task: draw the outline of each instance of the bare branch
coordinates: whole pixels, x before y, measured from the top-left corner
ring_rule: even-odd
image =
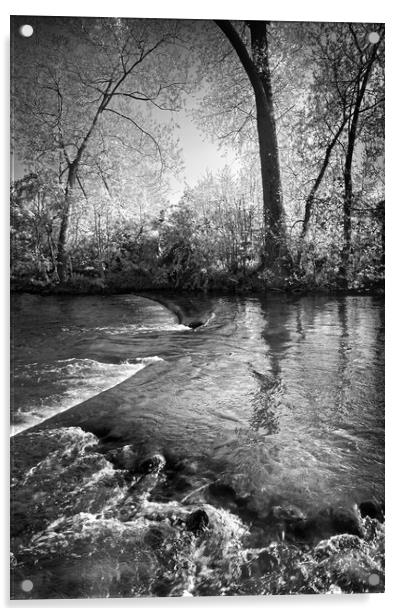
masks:
[[[164,163],[162,155],[161,149],[157,141],[152,134],[147,131],[142,127],[134,120],[130,117],[115,110],[108,107],[104,110],[115,114],[133,124],[142,134],[146,136],[152,141],[155,146],[158,153],[160,160],[161,166],[160,175],[164,168]]]

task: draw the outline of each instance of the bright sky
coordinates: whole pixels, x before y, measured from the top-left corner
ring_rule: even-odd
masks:
[[[237,164],[234,152],[218,148],[218,143],[213,141],[206,135],[199,131],[186,111],[181,111],[174,114],[174,118],[179,125],[177,132],[180,140],[182,151],[182,155],[185,168],[183,175],[180,179],[171,179],[171,187],[170,198],[174,201],[180,198],[186,184],[192,186],[209,171],[215,172],[227,165],[237,168]],[[15,158],[11,160],[11,180],[21,178],[25,172],[23,164]]]
[[[197,128],[187,112],[182,111],[175,113],[174,117],[179,125],[177,133],[180,139],[185,170],[181,181],[175,180],[171,180],[172,194],[172,198],[180,197],[186,183],[192,187],[208,170],[214,172],[222,169],[226,164],[236,168],[237,164],[233,150],[219,149],[217,142],[214,142]]]

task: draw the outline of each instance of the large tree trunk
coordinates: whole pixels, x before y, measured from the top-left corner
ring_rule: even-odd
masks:
[[[216,23],[227,37],[237,54],[250,80],[254,91],[256,107],[263,199],[264,225],[264,242],[262,258],[263,265],[275,269],[281,270],[279,258],[287,253],[286,249],[284,223],[284,213],[282,197],[278,149],[269,64],[266,22],[262,21],[255,21],[247,22],[251,35],[252,58],[238,33],[229,21],[217,19]]]
[[[247,23],[250,29],[253,62],[263,89],[255,91],[255,96],[257,115],[257,125],[259,144],[264,210],[264,225],[265,229],[263,261],[265,265],[275,264],[283,252],[284,229],[283,222],[284,213],[283,208],[278,146],[273,103],[266,25],[265,21],[252,21]]]

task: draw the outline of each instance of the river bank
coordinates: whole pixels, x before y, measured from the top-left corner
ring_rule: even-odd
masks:
[[[273,285],[267,283],[256,276],[238,280],[227,277],[219,282],[220,284],[193,289],[189,286],[158,284],[144,280],[135,280],[116,278],[112,276],[96,277],[79,276],[64,283],[49,283],[32,278],[12,278],[10,284],[11,293],[28,293],[46,295],[112,295],[124,293],[148,293],[159,294],[162,298],[164,294],[180,294],[184,296],[203,295],[217,295],[225,294],[242,296],[251,294],[265,293],[299,295],[317,294],[318,295],[359,296],[369,295],[384,296],[385,291],[384,282],[345,288],[338,284],[327,285],[296,284],[292,281],[285,281],[277,282]]]

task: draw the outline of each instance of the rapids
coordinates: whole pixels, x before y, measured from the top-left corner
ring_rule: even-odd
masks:
[[[369,297],[257,297],[147,298],[130,295],[107,297],[45,297],[21,295],[12,298],[12,432],[11,585],[13,598],[115,597],[356,592],[382,592],[384,588],[384,520],[361,516],[355,505],[367,500],[379,504],[384,498],[384,301]],[[166,463],[145,473],[143,461],[157,454]],[[187,520],[199,509],[207,523],[197,531]]]

